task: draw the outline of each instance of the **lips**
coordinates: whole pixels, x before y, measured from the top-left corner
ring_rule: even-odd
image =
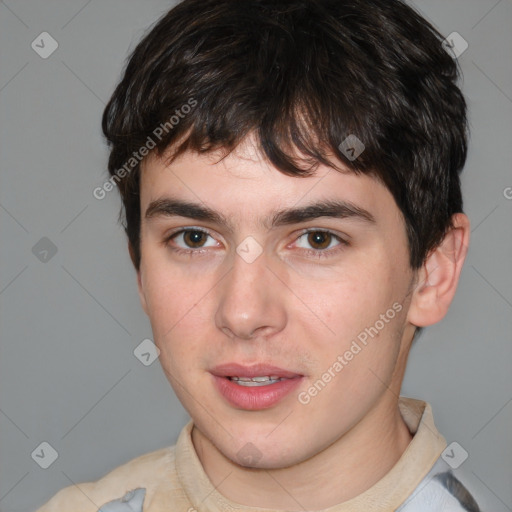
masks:
[[[216,388],[228,403],[235,408],[254,411],[269,408],[277,404],[301,382],[303,375],[268,364],[260,364],[249,366],[245,366],[234,363],[230,363],[217,366],[210,371],[213,377]]]
[[[287,379],[291,379],[302,376],[301,374],[286,370],[272,365],[264,364],[259,364],[248,366],[241,365],[236,363],[228,363],[214,367],[210,372],[214,375],[220,377],[243,377],[250,378],[264,376],[268,376]]]

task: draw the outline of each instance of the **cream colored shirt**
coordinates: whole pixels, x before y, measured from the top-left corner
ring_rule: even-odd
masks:
[[[182,430],[175,446],[164,448],[136,458],[112,471],[98,481],[70,486],[60,491],[37,512],[99,512],[123,511],[164,512],[225,512],[231,510],[245,512],[271,512],[270,509],[244,506],[231,501],[216,491],[203,468],[193,446],[191,435],[193,424],[191,420]],[[363,493],[347,501],[323,510],[322,512],[389,512],[397,509],[412,496],[437,462],[445,463],[440,457],[447,443],[436,429],[430,405],[423,401],[400,396],[398,405],[402,416],[413,437],[410,443],[398,461],[386,475]],[[441,510],[436,508],[408,507],[407,503],[403,510]],[[471,508],[447,508],[442,510],[477,510]]]

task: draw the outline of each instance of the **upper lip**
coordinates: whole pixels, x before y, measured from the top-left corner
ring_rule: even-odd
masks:
[[[258,364],[245,366],[237,363],[227,363],[216,366],[212,369],[210,371],[213,375],[221,377],[247,377],[249,378],[261,376],[276,376],[280,378],[290,378],[301,377],[302,375],[298,373],[286,370],[277,366],[266,364]]]

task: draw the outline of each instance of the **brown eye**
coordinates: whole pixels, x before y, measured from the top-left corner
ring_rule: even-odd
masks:
[[[202,247],[206,240],[208,236],[205,232],[199,231],[188,230],[183,233],[183,240],[186,245],[191,248],[195,248]]]
[[[171,247],[174,251],[179,252],[184,251],[189,253],[198,252],[202,252],[201,249],[206,249],[216,247],[216,241],[208,232],[198,229],[182,229],[168,237],[165,241],[165,245]]]
[[[316,229],[312,229],[301,232],[303,233],[297,238],[295,245],[302,250],[303,254],[317,258],[324,258],[334,256],[349,245],[348,242],[336,234],[326,230]]]
[[[331,233],[327,232],[319,231],[308,232],[308,236],[307,238],[308,242],[313,248],[321,250],[328,248],[331,242],[333,237]]]

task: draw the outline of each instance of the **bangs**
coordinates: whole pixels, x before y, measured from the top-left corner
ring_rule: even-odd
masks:
[[[260,152],[276,169],[290,176],[311,176],[320,164],[342,171],[370,174],[388,187],[405,219],[411,252],[411,266],[419,268],[427,252],[444,236],[451,214],[462,210],[459,175],[467,155],[466,103],[456,83],[458,72],[456,63],[442,46],[442,36],[412,9],[400,1],[367,0],[363,3],[350,0],[184,0],[163,17],[141,41],[130,57],[123,76],[103,114],[103,130],[111,148],[108,167],[113,176],[130,161],[128,177],[118,182],[126,213],[127,231],[136,252],[139,233],[139,178],[140,148],[149,148],[160,156],[170,154],[169,163],[186,151],[201,153],[220,152],[226,156],[252,134]]]

